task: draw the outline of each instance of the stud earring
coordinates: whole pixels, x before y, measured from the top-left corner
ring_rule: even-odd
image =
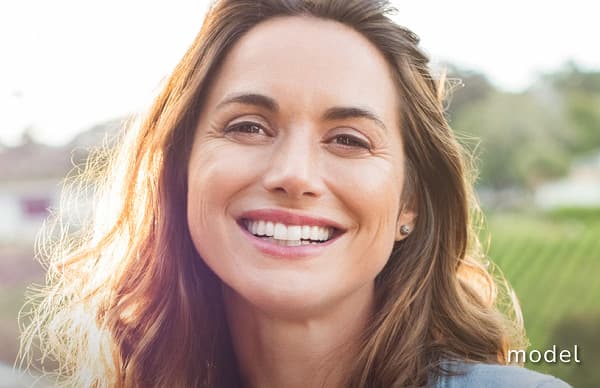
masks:
[[[405,224],[400,227],[400,234],[404,236],[407,236],[410,232],[410,228],[409,226]]]

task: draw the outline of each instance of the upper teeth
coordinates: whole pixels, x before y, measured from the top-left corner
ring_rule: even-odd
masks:
[[[333,233],[333,228],[317,226],[301,225],[287,225],[280,223],[274,223],[270,221],[258,220],[245,220],[246,227],[251,233],[255,235],[272,237],[278,240],[283,240],[298,241],[302,239],[308,239],[318,241],[325,241],[329,239]]]

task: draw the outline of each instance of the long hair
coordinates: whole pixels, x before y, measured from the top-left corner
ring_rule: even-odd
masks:
[[[406,183],[402,200],[418,214],[411,236],[395,244],[391,257],[376,279],[376,311],[361,338],[361,349],[347,375],[347,387],[377,387],[422,386],[445,372],[445,361],[456,360],[491,363],[507,363],[507,349],[520,345],[519,320],[503,312],[497,284],[482,261],[484,257],[475,229],[478,211],[474,198],[467,155],[456,139],[444,115],[444,81],[434,79],[428,67],[428,59],[418,46],[418,36],[390,20],[391,7],[384,0],[220,0],[213,4],[196,39],[174,71],[144,119],[130,128],[113,153],[88,166],[88,187],[95,188],[95,211],[75,236],[61,223],[42,252],[48,264],[47,284],[34,298],[22,342],[22,361],[29,362],[33,349],[38,345],[44,357],[56,361],[59,380],[67,386],[106,387],[215,387],[240,386],[239,373],[229,336],[220,291],[221,282],[203,262],[193,246],[186,222],[187,165],[198,117],[212,78],[233,44],[250,29],[269,18],[291,16],[320,18],[340,22],[361,33],[382,53],[392,71],[401,102],[401,131],[406,157]]]

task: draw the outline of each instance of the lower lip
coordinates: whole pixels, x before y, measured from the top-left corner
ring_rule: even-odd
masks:
[[[299,258],[307,258],[316,256],[322,253],[323,250],[335,242],[340,236],[340,234],[323,243],[292,246],[285,246],[274,243],[256,236],[251,233],[246,229],[242,225],[238,224],[244,235],[258,250],[268,255],[273,257],[290,259]]]

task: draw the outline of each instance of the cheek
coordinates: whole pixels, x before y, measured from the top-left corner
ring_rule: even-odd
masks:
[[[396,227],[402,189],[402,170],[392,163],[382,159],[370,161],[356,161],[353,166],[330,166],[332,174],[337,179],[332,179],[330,186],[337,196],[342,199],[345,207],[354,215],[357,226],[353,233],[353,245],[349,251],[354,253],[354,258],[356,265],[354,271],[356,275],[362,277],[368,275],[374,277],[379,273],[387,262],[392,251],[396,236]]]
[[[257,153],[223,144],[215,144],[207,143],[194,149],[190,161],[188,179],[188,198],[190,208],[196,203],[200,203],[206,206],[214,206],[218,209],[221,204],[254,182],[258,174],[260,157]]]
[[[219,139],[213,139],[194,146],[190,159],[188,177],[188,190],[187,197],[188,201],[187,218],[190,233],[197,247],[205,247],[212,241],[217,241],[217,237],[226,235],[224,222],[231,221],[229,211],[232,203],[260,178],[261,160],[265,159],[263,155],[255,149],[241,147],[230,144]]]
[[[403,176],[401,168],[398,164],[384,159],[375,160],[358,160],[351,163],[346,161],[344,166],[332,162],[329,168],[332,177],[330,185],[338,197],[344,198],[344,202],[351,212],[359,216],[359,227],[371,230],[385,228],[386,225],[394,225],[399,209],[403,183]]]
[[[188,203],[187,216],[191,234],[195,238],[209,232],[214,222],[216,214],[226,212],[226,195],[235,192],[236,187],[243,175],[236,167],[237,162],[233,156],[228,154],[227,149],[216,145],[207,144],[200,146],[194,147],[192,153],[188,170],[188,191],[187,195]]]

